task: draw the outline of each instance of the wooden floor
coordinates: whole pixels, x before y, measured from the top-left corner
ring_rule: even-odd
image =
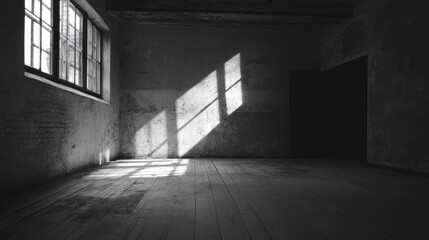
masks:
[[[187,240],[192,239],[375,239],[429,239],[429,178],[422,176],[368,167],[363,162],[340,160],[234,159],[174,159],[170,160],[149,160],[117,161],[103,167],[86,171],[58,180],[9,199],[0,207],[0,239],[146,239],[150,240],[163,239]]]

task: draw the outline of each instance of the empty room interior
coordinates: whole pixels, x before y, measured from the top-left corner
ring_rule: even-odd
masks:
[[[0,239],[122,239],[173,240],[358,239],[429,239],[429,2],[421,0],[55,0],[7,0],[0,3],[1,34],[0,129]]]

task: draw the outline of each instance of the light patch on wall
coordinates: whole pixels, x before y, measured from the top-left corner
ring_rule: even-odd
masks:
[[[135,150],[138,156],[142,156],[151,153],[152,156],[162,156],[167,155],[168,151],[168,143],[166,142],[168,138],[167,119],[165,110],[163,110],[153,118],[146,124],[136,132],[134,136],[135,144]]]
[[[225,75],[218,79],[217,71],[212,72],[198,83],[187,91],[173,103],[175,104],[166,109],[175,109],[166,114],[166,110],[164,110],[157,115],[135,133],[135,147],[136,155],[147,157],[168,157],[169,153],[169,142],[177,143],[177,146],[170,146],[172,150],[177,150],[177,156],[183,157],[221,123],[221,113],[225,112],[229,115],[236,111],[243,103],[243,99],[241,77],[241,57],[239,53],[223,64]],[[153,170],[160,176],[169,172],[172,168],[168,167],[159,167]],[[219,97],[225,95],[226,109],[221,105]],[[218,82],[223,80],[225,88],[218,86]],[[175,121],[168,126],[167,122]],[[143,172],[139,175],[144,175],[147,173]],[[168,120],[166,115],[170,115]],[[167,129],[172,127],[176,129]]]
[[[241,77],[242,79],[241,70],[241,56],[239,52],[238,54],[233,57],[225,63],[224,67],[225,71],[225,94],[227,109],[227,114],[229,115],[236,111],[243,103],[242,88]]]
[[[187,152],[201,141],[205,137],[220,123],[219,110],[219,101],[220,100],[216,99],[195,116],[194,116],[192,120],[185,125],[179,130],[177,135],[178,143],[178,153],[180,157],[184,156]],[[205,97],[202,94],[201,98]]]
[[[179,98],[175,102],[175,106],[177,117],[177,128],[180,129],[193,120],[193,118],[199,114],[216,99],[218,98],[217,73],[214,71],[189,90]]]
[[[177,131],[178,154],[181,158],[184,155],[193,147],[212,131],[220,122],[218,94],[217,75],[217,71],[214,71],[179,98],[175,102],[178,132]]]

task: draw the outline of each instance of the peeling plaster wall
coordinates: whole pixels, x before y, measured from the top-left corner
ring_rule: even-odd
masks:
[[[114,59],[119,59],[116,46],[117,42],[116,38],[118,31],[117,24],[103,11],[102,1],[93,0],[89,2],[106,21],[110,28],[112,36],[111,69],[110,104],[103,103],[50,85],[24,76],[24,0],[20,1],[6,1],[2,2],[1,28],[3,33],[9,33],[1,39],[1,45],[7,47],[3,49],[0,58],[0,62],[2,77],[0,83],[0,187],[2,194],[13,192],[39,184],[52,178],[85,168],[105,163],[107,159],[114,159],[118,152],[119,140],[119,85],[117,76],[119,63]]]
[[[351,20],[341,24],[324,27],[321,32],[322,67],[326,69],[363,55],[368,55],[368,111],[367,115],[368,123],[368,145],[367,159],[369,163],[374,164],[422,172],[429,172],[429,101],[429,38],[429,16],[427,12],[429,5],[426,1],[377,0],[379,1],[364,1],[356,9],[355,17]]]
[[[185,27],[124,24],[121,27],[121,103],[120,112],[121,156],[126,157],[151,157],[156,158],[181,156],[186,157],[250,157],[267,156],[272,157],[289,156],[288,86],[289,70],[319,70],[319,35],[317,31],[309,29],[264,29],[213,27]],[[236,85],[228,91],[223,91],[228,83],[228,67],[224,65],[231,64],[241,77],[240,86]],[[240,59],[238,66],[231,63],[238,54]],[[240,106],[233,112],[229,105]]]

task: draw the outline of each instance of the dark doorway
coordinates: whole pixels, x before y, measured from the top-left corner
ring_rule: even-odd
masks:
[[[366,158],[366,122],[367,102],[366,98],[367,84],[367,56],[346,63],[323,72],[290,71],[290,141],[291,157],[300,158]]]

